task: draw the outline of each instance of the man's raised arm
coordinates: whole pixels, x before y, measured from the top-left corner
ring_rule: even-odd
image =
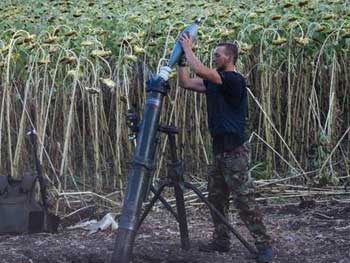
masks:
[[[178,76],[179,84],[182,88],[192,90],[200,93],[204,93],[206,90],[205,86],[203,82],[203,79],[199,78],[190,78],[186,67],[180,66],[178,68]]]

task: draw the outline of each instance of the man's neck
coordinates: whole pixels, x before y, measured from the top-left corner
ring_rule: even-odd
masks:
[[[225,67],[219,68],[219,70],[228,71],[232,71],[236,72],[237,70],[235,65],[231,64],[230,64]]]

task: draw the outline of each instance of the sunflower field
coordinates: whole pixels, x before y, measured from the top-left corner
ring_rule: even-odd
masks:
[[[279,1],[273,0],[201,1],[168,0],[164,1],[82,0],[35,0],[17,1],[3,0],[0,5],[0,173],[19,177],[30,169],[32,157],[26,134],[29,126],[37,130],[39,141],[39,156],[47,176],[58,193],[71,189],[82,191],[92,190],[98,192],[123,188],[126,170],[133,151],[133,143],[127,139],[130,133],[125,120],[128,109],[142,114],[147,79],[165,64],[179,33],[197,17],[202,18],[194,51],[205,65],[211,66],[213,48],[220,42],[236,42],[240,48],[238,70],[247,77],[249,97],[249,126],[247,132],[253,151],[252,171],[257,179],[296,178],[296,183],[338,187],[350,176],[350,1],[342,0]],[[179,89],[175,69],[170,78],[171,90],[165,100],[161,116],[161,123],[177,125],[181,130],[178,137],[179,151],[184,162],[186,172],[194,181],[205,177],[206,165],[212,162],[211,143],[206,121],[205,96]],[[161,137],[155,179],[164,172],[167,139]]]

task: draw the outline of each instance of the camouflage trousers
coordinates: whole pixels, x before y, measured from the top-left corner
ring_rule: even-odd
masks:
[[[255,240],[255,244],[269,244],[270,238],[266,232],[266,228],[262,221],[263,217],[254,196],[254,187],[253,180],[250,174],[249,168],[250,162],[250,148],[247,142],[245,144],[237,148],[232,152],[220,154],[215,157],[213,166],[208,175],[208,182],[209,200],[226,218],[229,205],[229,197],[232,193],[234,203],[239,212],[239,216],[245,224]],[[212,213],[213,220],[215,229],[213,235],[214,239],[221,242],[229,242],[230,236],[228,228]]]

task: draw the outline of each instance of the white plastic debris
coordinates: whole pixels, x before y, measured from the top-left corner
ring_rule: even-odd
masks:
[[[90,232],[87,234],[92,234],[97,232],[99,231],[103,231],[109,228],[111,226],[112,230],[116,230],[118,227],[118,223],[115,221],[116,213],[107,213],[100,221],[94,220],[96,219],[84,222],[79,222],[78,224],[71,226],[67,227],[67,229],[82,229],[87,230]]]

